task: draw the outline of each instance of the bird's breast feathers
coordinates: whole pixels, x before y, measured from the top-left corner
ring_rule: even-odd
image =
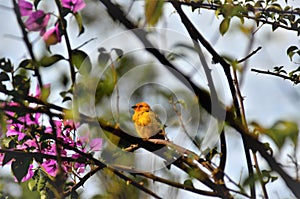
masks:
[[[136,124],[140,126],[146,126],[150,125],[151,121],[151,115],[149,111],[147,112],[138,112],[134,114],[132,118],[135,123]]]

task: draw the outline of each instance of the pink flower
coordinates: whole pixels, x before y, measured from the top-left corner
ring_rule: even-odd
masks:
[[[83,163],[75,162],[73,167],[78,174],[86,172],[85,171],[86,165]],[[80,157],[82,157],[78,154],[74,154],[73,153],[72,158],[76,159]]]
[[[43,40],[44,40],[47,46],[53,45],[58,43],[61,42],[61,36],[60,31],[58,27],[58,23],[56,26],[52,28],[45,32],[43,36]]]
[[[99,151],[102,147],[102,139],[100,138],[96,138],[92,140],[91,140],[89,144],[90,146],[90,150],[93,151]]]
[[[25,125],[39,125],[39,119],[41,115],[41,113],[35,113],[33,114],[26,114],[25,119],[25,121],[23,121],[27,124]]]
[[[42,90],[38,84],[36,87],[35,94],[32,94],[30,95],[36,98],[40,99],[42,95]],[[51,85],[49,84],[45,84],[44,86],[43,84],[43,89],[50,89]]]
[[[29,149],[35,149],[32,151],[37,151],[38,147],[38,146],[35,140],[28,139],[21,145],[17,145],[17,146],[16,148],[20,150]]]
[[[83,152],[87,152],[86,151],[85,147],[88,145],[89,145],[89,150],[95,152],[95,151],[99,151],[102,147],[102,138],[97,138],[90,140],[88,135],[80,137],[79,136],[78,142],[77,140],[76,145],[79,149],[79,146]]]
[[[26,134],[22,132],[22,130],[24,127],[23,125],[19,124],[12,124],[8,126],[6,134],[8,136],[18,136],[18,141],[23,140],[23,139],[26,135]]]
[[[62,6],[69,9],[74,13],[75,13],[82,9],[86,6],[85,2],[82,0],[62,0]]]
[[[44,161],[41,166],[42,166],[47,173],[52,176],[56,176],[58,169],[58,165],[56,161],[54,160],[49,159],[49,160]]]
[[[44,31],[47,25],[50,18],[50,16],[49,14],[45,14],[44,11],[40,10],[36,10],[38,11],[32,12],[32,13],[29,17],[25,23],[26,28],[30,31]]]
[[[24,0],[19,0],[18,3],[21,15],[22,16],[28,16],[32,14],[32,11],[33,7],[32,3],[28,2]]]

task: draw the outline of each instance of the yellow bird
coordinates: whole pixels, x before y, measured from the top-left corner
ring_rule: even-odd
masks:
[[[149,105],[145,102],[140,102],[133,106],[132,106],[134,113],[132,117],[133,122],[137,133],[141,138],[146,140],[150,138],[161,139],[165,139],[165,132],[164,128],[165,126],[163,125],[155,112],[153,112]]]

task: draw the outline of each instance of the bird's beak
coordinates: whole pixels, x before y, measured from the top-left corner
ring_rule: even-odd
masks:
[[[135,105],[130,108],[134,109],[138,106]]]

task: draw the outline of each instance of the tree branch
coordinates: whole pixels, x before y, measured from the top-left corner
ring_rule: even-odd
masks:
[[[235,87],[233,79],[232,80],[230,65],[226,62],[224,58],[220,56],[204,37],[201,34],[185,14],[182,9],[180,4],[176,1],[172,1],[171,3],[177,11],[180,17],[182,22],[193,39],[198,40],[210,53],[213,57],[213,61],[216,63],[220,63],[223,68],[225,75],[226,75],[228,84],[230,88],[231,94],[233,99],[234,109],[237,113],[237,117],[242,117],[242,115],[240,111],[242,104],[239,103],[237,96],[238,95],[236,87]],[[253,176],[252,160],[251,159],[248,145],[247,144],[243,135],[242,134],[242,138],[244,146],[244,152],[246,157],[248,170],[250,176]],[[251,191],[251,195],[255,197],[255,188],[254,184],[250,184]],[[209,79],[210,75],[207,75],[210,84],[210,80],[212,83],[212,79]],[[216,93],[212,93],[211,97],[218,97],[212,95],[216,95]],[[213,102],[216,101],[217,98],[213,98]],[[210,72],[206,72],[206,74],[208,73]],[[213,91],[215,90],[210,90]]]
[[[254,69],[251,69],[252,72],[256,72],[261,74],[265,74],[279,77],[284,79],[284,80],[286,79],[291,81],[296,84],[300,83],[300,79],[298,78],[299,79],[295,79],[289,76],[281,74],[276,72],[272,72],[268,70],[267,71],[256,69],[252,68]]]
[[[130,168],[126,167],[122,165],[113,165],[111,166],[117,169],[122,170],[123,170],[127,172],[132,173],[132,175],[139,175],[150,179],[154,181],[160,182],[167,185],[171,185],[170,186],[182,189],[195,193],[207,196],[213,196],[217,197],[218,196],[216,193],[202,190],[194,188],[194,187],[179,183],[157,176],[149,172],[140,171]]]

